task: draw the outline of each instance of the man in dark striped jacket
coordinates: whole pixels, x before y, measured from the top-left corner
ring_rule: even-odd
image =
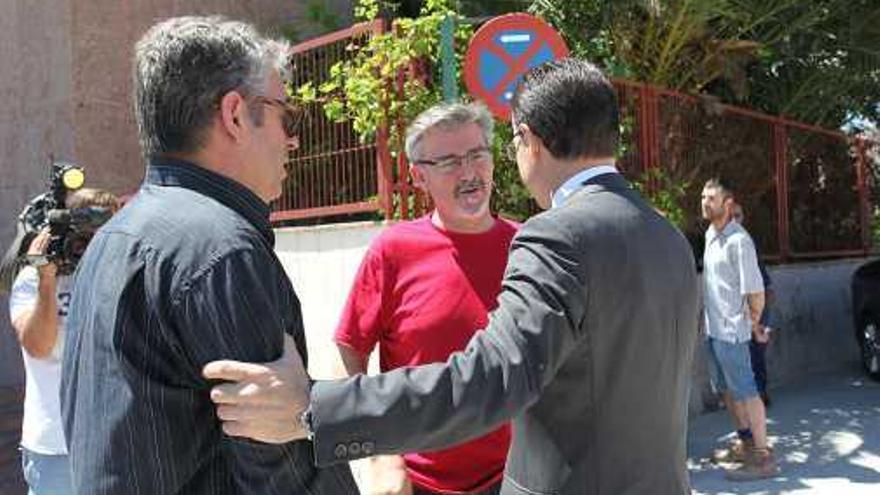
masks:
[[[164,21],[151,28],[136,46],[134,76],[135,110],[143,151],[149,163],[143,186],[125,208],[95,236],[78,269],[89,276],[77,277],[70,314],[62,386],[62,409],[77,494],[357,494],[348,466],[320,469],[313,466],[311,443],[302,441],[271,445],[227,437],[222,431],[209,398],[210,383],[199,372],[208,361],[224,358],[264,361],[281,357],[285,332],[292,336],[300,356],[306,351],[299,301],[273,250],[268,202],[279,196],[289,149],[297,147],[297,112],[286,103],[282,75],[287,47],[260,36],[252,26],[219,18],[185,17]]]

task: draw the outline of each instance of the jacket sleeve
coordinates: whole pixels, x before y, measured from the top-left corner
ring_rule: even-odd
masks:
[[[210,360],[225,359],[264,362],[279,358],[283,347],[283,332],[292,333],[300,328],[298,308],[285,307],[295,302],[287,299],[280,282],[285,276],[267,254],[257,250],[240,250],[219,259],[207,270],[196,278],[179,299],[177,321],[182,325],[179,331],[180,343],[198,371]],[[316,470],[311,462],[311,449],[307,442],[294,442],[278,445],[261,443],[222,435],[220,442],[237,487],[236,493],[272,494],[291,493],[350,493],[354,486],[348,470]],[[205,383],[197,408],[208,404],[209,384]]]
[[[534,403],[578,341],[586,311],[588,292],[579,253],[565,230],[545,214],[529,221],[513,241],[497,310],[491,314],[487,328],[476,333],[464,350],[451,355],[447,362],[400,369],[374,376],[359,375],[348,379],[314,383],[311,394],[313,438],[317,465],[324,465],[376,454],[412,452],[439,449],[476,437],[497,427]]]

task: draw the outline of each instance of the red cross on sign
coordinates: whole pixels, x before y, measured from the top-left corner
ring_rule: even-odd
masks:
[[[463,70],[466,87],[473,97],[484,102],[493,114],[502,119],[508,119],[510,114],[510,101],[517,84],[524,73],[530,69],[546,62],[567,56],[569,51],[562,37],[550,26],[540,19],[524,13],[513,13],[494,18],[483,25],[472,38],[465,56]]]

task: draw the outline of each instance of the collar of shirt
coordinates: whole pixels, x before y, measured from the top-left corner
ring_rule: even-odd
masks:
[[[730,220],[721,231],[718,231],[713,224],[710,224],[708,231],[707,240],[707,245],[715,240],[715,239],[723,237],[727,237],[733,234],[739,227],[738,223],[734,220]]]
[[[568,197],[584,186],[586,182],[600,175],[612,173],[620,173],[612,163],[607,165],[601,165],[590,167],[579,172],[567,180],[557,189],[551,194],[551,208],[555,208],[563,204]]]
[[[261,235],[265,237],[270,244],[274,244],[274,234],[269,221],[270,207],[254,193],[243,185],[233,180],[204,168],[183,160],[163,157],[151,158],[146,174],[145,183],[160,186],[173,186],[185,188],[207,196],[219,202],[240,215],[255,227]]]

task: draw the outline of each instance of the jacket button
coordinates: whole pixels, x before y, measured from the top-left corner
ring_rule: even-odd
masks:
[[[349,444],[348,449],[349,454],[353,457],[358,456],[361,452],[361,444],[357,442],[353,442]]]
[[[362,453],[366,456],[371,456],[373,453],[375,449],[374,443],[370,441],[366,441],[362,443],[361,449]]]
[[[346,458],[347,456],[348,450],[345,444],[337,444],[334,449],[334,454],[336,458]]]

